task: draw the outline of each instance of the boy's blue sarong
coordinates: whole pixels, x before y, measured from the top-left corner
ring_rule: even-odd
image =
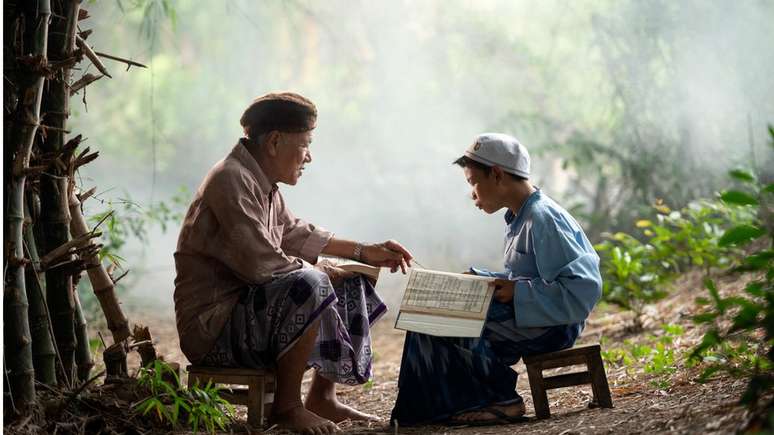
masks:
[[[397,421],[402,426],[442,422],[455,414],[496,404],[505,405],[522,402],[522,397],[516,392],[517,374],[510,366],[516,364],[523,356],[559,350],[571,347],[582,330],[582,324],[563,325],[545,328],[516,328],[512,304],[503,304],[493,300],[484,331],[481,338],[465,338],[437,337],[419,333],[407,332],[401,365],[397,399],[391,416],[391,422]]]

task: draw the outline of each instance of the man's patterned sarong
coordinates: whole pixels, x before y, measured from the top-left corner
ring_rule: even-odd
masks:
[[[279,276],[265,284],[246,287],[212,349],[198,364],[209,366],[260,368],[276,368],[277,362],[295,343],[316,320],[320,320],[318,336],[307,364],[321,375],[335,382],[353,385],[365,383],[370,379],[372,355],[369,327],[386,312],[386,307],[370,282],[360,275],[346,280],[341,285],[334,287],[326,274],[311,268],[304,268]]]

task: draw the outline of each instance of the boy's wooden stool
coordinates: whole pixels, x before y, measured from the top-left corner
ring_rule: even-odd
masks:
[[[273,371],[257,369],[209,367],[188,365],[187,369],[188,373],[188,384],[189,388],[197,384],[201,387],[211,380],[213,384],[222,384],[243,385],[247,388],[232,388],[232,392],[222,391],[220,396],[233,404],[246,405],[248,409],[247,423],[255,428],[261,427],[270,414],[274,398],[275,378]]]
[[[591,384],[593,392],[594,400],[589,406],[596,407],[613,408],[610,391],[601,357],[599,344],[591,344],[549,353],[527,356],[523,358],[527,368],[529,380],[535,411],[538,418],[543,419],[551,417],[547,396],[547,390],[572,386]],[[564,374],[543,378],[542,370],[569,366],[585,364],[588,369],[584,372]]]

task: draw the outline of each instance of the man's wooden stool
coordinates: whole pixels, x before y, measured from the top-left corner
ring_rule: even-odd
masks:
[[[201,387],[211,380],[213,384],[220,384],[243,385],[247,388],[232,388],[232,392],[222,391],[220,396],[233,404],[246,405],[248,409],[247,420],[249,425],[258,428],[262,426],[270,414],[274,398],[275,376],[273,372],[268,370],[237,368],[229,368],[194,366],[187,366],[189,388],[197,384]]]
[[[543,419],[551,417],[547,396],[547,390],[572,386],[591,384],[593,392],[594,400],[589,406],[609,408],[613,407],[610,391],[601,357],[599,344],[591,344],[549,353],[533,355],[524,357],[524,362],[527,368],[529,380],[535,411],[538,418]],[[544,378],[542,370],[580,364],[586,364],[587,371],[575,373],[562,374]]]

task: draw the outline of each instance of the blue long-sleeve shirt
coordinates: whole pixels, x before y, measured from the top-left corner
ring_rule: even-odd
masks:
[[[470,270],[477,274],[516,281],[513,300],[516,326],[526,328],[543,327],[584,322],[601,295],[602,283],[599,267],[599,258],[580,226],[569,213],[547,196],[537,190],[527,198],[517,215],[507,210],[505,218],[507,224],[505,238],[505,272],[493,272],[476,268]]]

